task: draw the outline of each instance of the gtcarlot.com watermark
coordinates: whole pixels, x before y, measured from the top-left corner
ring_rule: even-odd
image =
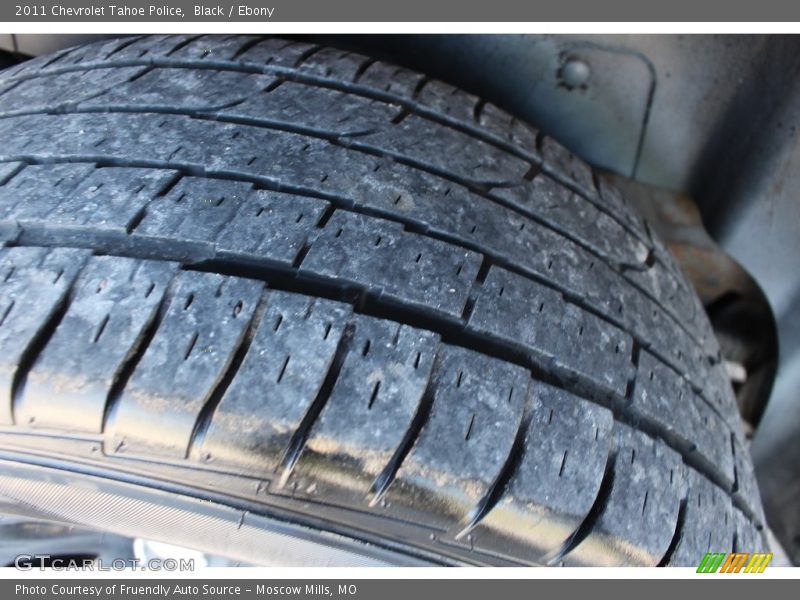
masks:
[[[70,571],[122,571],[126,570],[151,571],[175,571],[179,572],[195,570],[195,558],[152,558],[144,560],[137,558],[121,558],[104,561],[100,558],[91,558],[59,557],[46,554],[22,554],[15,557],[14,567],[20,570],[27,571],[37,569],[41,570]]]

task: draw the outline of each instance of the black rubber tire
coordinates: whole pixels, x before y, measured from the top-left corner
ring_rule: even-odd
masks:
[[[585,164],[556,143],[484,101],[416,73],[340,50],[278,39],[156,36],[103,42],[39,58],[3,72],[0,81],[0,222],[2,295],[0,299],[0,451],[10,461],[55,460],[114,479],[134,476],[164,490],[177,483],[201,497],[211,491],[263,511],[445,562],[493,564],[697,565],[705,553],[763,549],[763,513],[734,399],[708,320],[692,288],[645,222]]]

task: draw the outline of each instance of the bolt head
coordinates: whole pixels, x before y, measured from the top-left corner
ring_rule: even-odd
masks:
[[[569,58],[563,65],[559,74],[561,81],[567,88],[572,89],[586,86],[589,80],[591,73],[589,65],[585,62],[576,58]]]

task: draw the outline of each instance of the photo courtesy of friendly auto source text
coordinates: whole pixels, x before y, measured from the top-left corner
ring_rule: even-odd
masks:
[[[308,597],[510,592],[533,577],[563,590],[664,579],[663,595],[702,579],[736,593],[795,577],[800,556],[800,396],[796,393],[800,361],[800,204],[800,41],[795,10],[770,0],[759,6],[732,4],[724,16],[699,6],[645,7],[619,0],[523,6],[512,2],[385,6],[364,2],[62,2],[0,6],[0,566],[14,597]]]

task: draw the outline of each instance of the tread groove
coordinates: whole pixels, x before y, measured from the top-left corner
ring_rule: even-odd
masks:
[[[139,36],[131,36],[125,39],[113,49],[104,56],[103,59],[104,61],[110,59],[114,55],[118,53],[128,47],[145,38],[147,36],[141,35]]]
[[[45,348],[61,322],[74,298],[80,275],[79,271],[63,294],[55,307],[47,317],[42,325],[30,341],[22,354],[12,380],[10,393],[12,422],[18,425],[16,414],[18,405],[23,395],[28,375],[35,364],[39,356]],[[57,280],[61,275],[62,271],[58,273]]]
[[[166,58],[177,52],[181,49],[198,40],[202,38],[205,34],[190,36],[181,41],[177,44],[165,54]]]
[[[579,526],[557,551],[551,556],[545,556],[547,566],[555,566],[587,538],[594,529],[605,508],[614,483],[614,470],[617,457],[616,450],[612,448],[609,455],[604,473],[595,501]]]
[[[192,431],[186,453],[186,458],[190,457],[196,449],[201,447],[205,435],[212,420],[217,407],[241,366],[249,350],[256,331],[261,323],[264,312],[268,302],[266,293],[263,291],[238,344],[232,354],[232,358],[221,379],[214,387],[199,413]]]
[[[507,485],[513,477],[525,453],[525,443],[530,425],[532,414],[531,406],[532,402],[532,393],[526,399],[522,417],[509,453],[497,475],[490,485],[483,497],[458,525],[459,531],[454,535],[455,539],[461,539],[470,534],[481,521],[494,507],[502,497]],[[509,402],[513,392],[513,388],[509,396]]]
[[[127,355],[114,375],[105,402],[101,433],[105,433],[112,422],[117,405],[128,382],[159,328],[173,299],[174,294],[175,278],[173,277],[168,284],[156,311],[151,319],[144,327],[139,337],[130,348]]]
[[[664,555],[658,565],[660,567],[664,567],[670,565],[673,556],[683,533],[684,528],[686,525],[686,516],[687,498],[683,497],[680,502],[675,530],[670,543]]]
[[[257,36],[242,44],[230,58],[231,61],[236,61],[244,54],[249,50],[255,46],[263,42],[266,38],[262,36]]]
[[[403,461],[412,448],[429,417],[435,398],[441,372],[442,362],[440,350],[438,344],[434,351],[431,372],[420,402],[408,428],[404,434],[403,438],[385,467],[374,480],[367,495],[368,506],[375,506],[379,504],[390,487]]]
[[[323,381],[314,399],[302,419],[301,423],[293,434],[284,452],[281,462],[282,471],[278,485],[282,489],[286,484],[302,451],[312,427],[328,400],[341,371],[346,357],[350,351],[356,326],[353,322],[349,322],[345,327],[336,348],[332,361]],[[287,358],[284,368],[288,362]]]

